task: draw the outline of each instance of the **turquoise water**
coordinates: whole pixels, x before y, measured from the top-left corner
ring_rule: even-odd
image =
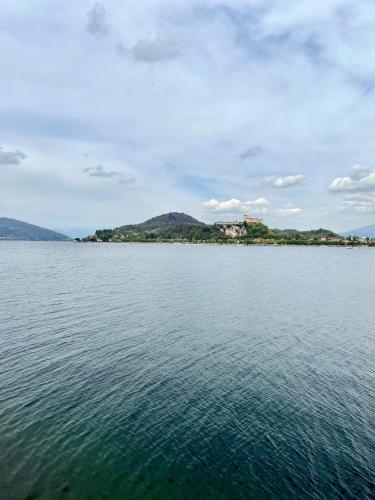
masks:
[[[375,498],[374,471],[375,444],[374,419],[375,345],[374,341],[375,303],[375,249],[301,248],[139,244],[92,244],[17,242],[0,242],[0,499],[123,499],[342,498],[365,499]]]

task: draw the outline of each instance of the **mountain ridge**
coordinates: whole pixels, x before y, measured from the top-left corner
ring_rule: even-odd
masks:
[[[69,237],[61,233],[39,226],[15,219],[0,217],[0,240],[9,240],[32,241],[70,241]]]

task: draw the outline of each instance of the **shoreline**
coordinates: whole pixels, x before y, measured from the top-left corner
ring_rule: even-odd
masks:
[[[241,241],[226,242],[202,241],[170,241],[166,240],[154,241],[147,240],[141,241],[82,241],[72,240],[73,243],[96,244],[154,244],[189,245],[206,245],[229,246],[245,246],[254,247],[252,246],[261,247],[283,247],[287,246],[294,247],[318,247],[341,248],[349,249],[360,248],[375,248],[375,244],[356,243],[352,245],[344,244],[336,244],[320,242],[308,243],[282,242],[262,243],[258,242],[254,243],[249,243]]]

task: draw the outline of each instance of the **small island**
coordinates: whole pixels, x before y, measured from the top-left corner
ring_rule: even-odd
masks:
[[[126,225],[111,229],[99,229],[93,234],[81,239],[76,237],[75,241],[80,242],[136,242],[197,243],[260,245],[303,245],[314,246],[318,245],[333,246],[375,246],[375,239],[339,235],[329,230],[321,228],[316,230],[302,231],[291,229],[270,229],[261,219],[247,215],[244,216],[242,221],[219,221],[213,224],[206,224],[184,213],[171,212],[150,219],[140,224]]]

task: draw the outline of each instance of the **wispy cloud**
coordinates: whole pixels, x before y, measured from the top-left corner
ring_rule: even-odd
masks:
[[[152,63],[170,60],[176,58],[179,54],[178,44],[175,41],[161,37],[152,39],[147,39],[139,40],[131,49],[131,53],[135,60],[139,62]]]
[[[90,10],[87,14],[87,21],[86,30],[93,36],[97,38],[102,38],[108,35],[110,27],[107,21],[107,14],[105,9],[103,5],[97,2]]]
[[[111,171],[101,165],[97,165],[96,167],[89,167],[84,169],[84,172],[86,172],[92,177],[103,177],[105,178],[118,176],[120,172],[112,171]]]
[[[152,64],[154,63],[163,62],[177,58],[179,55],[179,44],[174,40],[160,36],[156,38],[148,38],[139,40],[133,45],[128,47],[122,42],[117,42],[115,45],[115,51],[119,57],[131,57],[135,62]]]
[[[360,193],[352,194],[346,196],[342,202],[341,207],[344,210],[350,211],[357,214],[364,214],[375,213],[375,195],[372,195]]]
[[[26,159],[26,155],[23,152],[19,150],[11,151],[5,151],[1,146],[0,148],[0,165],[15,165],[20,164],[22,160]]]
[[[125,45],[121,42],[117,42],[115,45],[115,51],[119,57],[124,57],[128,55],[129,55],[130,52]]]
[[[250,159],[255,158],[263,154],[265,151],[263,147],[257,144],[256,144],[249,147],[241,153],[239,155],[239,159],[243,161]]]
[[[375,191],[375,169],[357,164],[352,167],[350,175],[343,177],[338,177],[334,179],[329,187],[330,192],[352,192]]]
[[[96,167],[89,167],[84,169],[85,174],[87,172],[90,177],[109,178],[116,178],[120,184],[129,184],[135,182],[135,178],[126,176],[122,173],[117,171],[109,170],[105,167],[101,165],[97,165]]]
[[[271,176],[264,178],[266,185],[273,188],[287,188],[295,186],[300,185],[305,181],[305,175],[291,175],[283,177]]]

